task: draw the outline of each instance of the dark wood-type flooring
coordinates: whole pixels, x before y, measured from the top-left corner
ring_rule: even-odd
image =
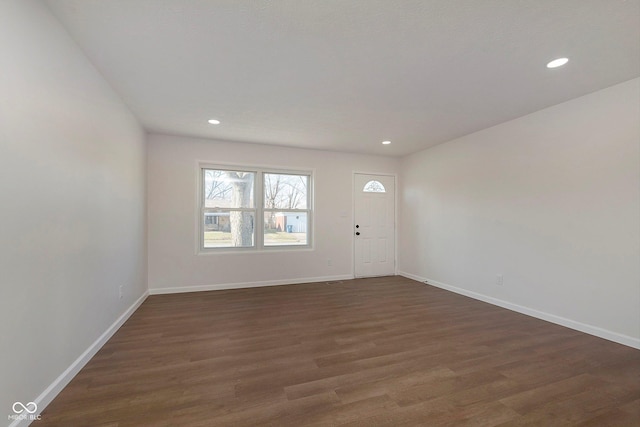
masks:
[[[195,293],[151,296],[47,408],[34,426],[191,426],[474,426],[568,426],[640,426],[640,351],[400,277],[385,277],[350,281]]]

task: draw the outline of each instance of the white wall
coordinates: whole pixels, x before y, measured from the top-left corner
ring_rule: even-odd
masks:
[[[146,291],[145,180],[145,135],[134,118],[41,2],[27,0],[0,1],[0,406],[1,425],[5,423],[15,401],[33,401],[51,384]],[[123,299],[118,298],[118,285],[124,285]]]
[[[224,288],[242,285],[277,283],[291,283],[349,277],[353,277],[352,178],[353,171],[396,173],[399,160],[394,158],[268,146],[159,135],[150,135],[148,147],[148,207],[149,287],[151,292],[164,292]],[[315,221],[314,250],[249,253],[205,254],[197,255],[197,185],[199,161],[215,163],[265,166],[315,170]],[[332,260],[331,266],[326,262]]]
[[[403,159],[400,266],[399,270],[412,277],[423,278],[457,291],[485,299],[634,346],[640,344],[640,79],[635,79],[429,149]],[[496,274],[504,274],[504,286],[496,286]]]

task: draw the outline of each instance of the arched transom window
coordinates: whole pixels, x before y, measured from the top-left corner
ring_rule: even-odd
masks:
[[[365,184],[364,189],[363,187],[363,192],[367,192],[384,193],[386,192],[384,185],[380,182],[376,180],[371,180]]]

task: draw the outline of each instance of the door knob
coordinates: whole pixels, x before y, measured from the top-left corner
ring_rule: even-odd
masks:
[[[354,234],[359,235],[360,235],[360,232],[357,232]]]
[[[359,228],[359,225],[356,224],[356,228]]]

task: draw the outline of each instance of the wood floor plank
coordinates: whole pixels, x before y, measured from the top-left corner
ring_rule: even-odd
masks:
[[[640,426],[640,351],[400,277],[349,280],[334,284],[312,284],[151,296],[42,413],[42,419],[33,426],[137,426],[368,426],[502,426],[523,425]]]

